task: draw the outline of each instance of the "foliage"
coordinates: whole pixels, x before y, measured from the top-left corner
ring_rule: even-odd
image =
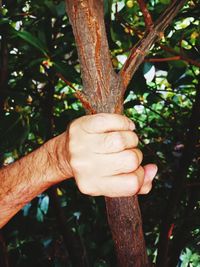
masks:
[[[84,111],[80,102],[75,99],[74,92],[82,89],[79,64],[72,30],[66,14],[64,2],[60,0],[28,1],[20,0],[16,1],[6,0],[0,10],[1,77],[0,84],[0,120],[0,155],[3,163],[8,164],[35,149],[51,137],[64,131],[68,123],[75,118],[83,115]],[[182,155],[190,122],[191,111],[194,104],[196,91],[199,90],[200,42],[199,18],[200,14],[200,2],[194,0],[188,2],[158,42],[151,50],[130,84],[124,102],[125,114],[135,120],[146,162],[152,161],[158,164],[159,172],[152,191],[149,195],[140,198],[149,257],[155,262],[159,235],[159,227]],[[7,243],[11,266],[71,266],[69,257],[57,218],[51,192],[48,191],[36,198],[21,211],[4,229],[4,235]],[[60,206],[66,217],[65,226],[79,236],[86,251],[90,266],[116,266],[111,238],[107,223],[103,198],[92,198],[81,195],[72,181],[68,181],[56,186],[56,191]],[[184,191],[181,196],[180,203],[176,212],[169,237],[173,248],[177,232],[182,228],[182,244],[178,244],[183,253],[180,258],[181,266],[200,266],[199,251],[200,242],[199,233],[200,184],[198,167],[199,161],[196,144],[196,152],[188,170]],[[137,1],[110,0],[105,2],[105,19],[113,66],[119,71],[131,48],[141,38],[146,28]],[[148,0],[148,6],[154,21],[170,1]],[[53,128],[51,122],[53,118]]]

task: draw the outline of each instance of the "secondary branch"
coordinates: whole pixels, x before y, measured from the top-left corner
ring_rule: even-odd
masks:
[[[129,56],[120,72],[123,81],[124,87],[125,88],[126,88],[130,81],[133,75],[143,61],[146,55],[151,47],[162,35],[164,31],[183,6],[185,4],[186,0],[174,0],[165,11],[160,16],[153,27],[152,27],[151,31],[145,33],[144,37],[140,40],[132,50]]]
[[[178,57],[180,57],[181,60],[185,61],[190,64],[195,66],[200,67],[200,62],[199,62],[188,57],[182,53],[175,50],[171,48],[161,44],[159,44],[162,49],[167,52]]]
[[[151,31],[149,30],[151,30],[153,26],[153,22],[150,12],[148,11],[146,3],[145,4],[144,0],[137,0],[138,4],[140,7],[141,11],[143,14],[144,19],[147,30]]]

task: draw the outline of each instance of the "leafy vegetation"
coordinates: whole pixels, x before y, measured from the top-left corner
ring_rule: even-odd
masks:
[[[200,266],[200,228],[199,224],[200,212],[199,130],[200,80],[200,27],[199,23],[200,11],[200,1],[190,0],[184,7],[160,39],[152,48],[134,77],[125,96],[124,113],[135,121],[145,157],[143,162],[156,162],[160,168],[152,192],[147,196],[140,197],[140,202],[148,251],[151,260],[155,263],[158,252],[158,240],[162,233],[162,226],[166,216],[170,216],[168,236],[169,242],[169,266]],[[16,1],[8,0],[3,2],[0,8],[0,136],[0,162],[5,165],[25,155],[38,147],[48,139],[64,131],[68,123],[75,118],[85,114],[83,107],[73,94],[82,88],[79,63],[73,33],[65,9],[65,2],[60,0],[28,1],[20,0]],[[37,197],[9,222],[3,231],[11,266],[21,267],[42,266],[73,266],[73,253],[69,250],[67,238],[62,232],[69,232],[70,240],[73,244],[74,237],[78,238],[80,248],[87,253],[88,266],[116,266],[113,244],[107,223],[103,198],[95,198],[82,196],[72,180],[63,183]],[[136,0],[107,0],[105,4],[105,21],[113,65],[118,73],[133,46],[137,43],[145,32],[145,22]],[[154,21],[170,2],[164,0],[148,0],[148,7]],[[172,195],[177,197],[174,203],[170,200]],[[64,221],[60,221],[60,214],[64,215]]]

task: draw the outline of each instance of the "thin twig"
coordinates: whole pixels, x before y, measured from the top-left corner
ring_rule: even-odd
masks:
[[[175,0],[173,1],[172,1],[169,7],[163,12],[154,25],[151,30],[152,31],[147,31],[144,36],[136,45],[132,50],[122,69],[121,68],[120,74],[122,78],[124,86],[125,91],[133,75],[143,61],[146,55],[153,44],[162,36],[164,31],[183,6],[185,4],[186,0]]]
[[[167,52],[174,55],[179,56],[181,60],[186,61],[186,62],[195,66],[200,67],[200,62],[198,62],[186,56],[182,53],[181,52],[177,52],[177,51],[171,48],[161,44],[159,44],[162,49]]]
[[[144,0],[137,0],[138,4],[139,5],[144,18],[145,23],[147,30],[151,31],[149,30],[151,30],[153,26],[153,22],[152,17],[149,11],[148,10],[146,3],[145,4]]]
[[[87,97],[82,91],[76,90],[75,94],[74,94],[76,98],[80,100],[84,108],[89,111],[90,114],[95,114],[97,113],[95,109],[94,109],[90,103],[90,102],[87,98]]]
[[[70,87],[75,91],[74,96],[78,99],[79,99],[85,109],[89,111],[90,114],[96,114],[96,112],[91,105],[89,101],[84,93],[76,89],[71,82],[68,81],[62,74],[58,73],[56,73],[57,78],[58,77],[63,81]]]
[[[181,59],[181,57],[179,56],[173,56],[175,57],[160,58],[147,58],[143,61],[148,62],[161,62],[172,61],[176,61]]]
[[[66,84],[74,90],[77,91],[77,90],[73,85],[73,84],[66,79],[62,74],[58,73],[56,73],[56,76],[66,83]]]

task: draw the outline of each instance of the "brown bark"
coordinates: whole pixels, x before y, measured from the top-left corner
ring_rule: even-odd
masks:
[[[139,5],[141,10],[143,14],[144,19],[147,30],[151,30],[151,29],[153,26],[153,22],[150,12],[149,12],[146,4],[144,0],[137,0],[138,4]]]
[[[165,51],[180,58],[180,60],[182,60],[192,65],[196,66],[200,68],[200,62],[197,61],[191,58],[190,58],[186,55],[182,53],[180,52],[182,51],[177,51],[171,48],[164,45],[161,45],[160,43],[160,47]]]
[[[136,71],[144,59],[151,47],[157,40],[163,36],[165,30],[181,8],[182,8],[186,0],[174,0],[171,4],[160,16],[153,26],[150,31],[147,31],[143,38],[134,46],[130,54],[121,71],[121,75],[123,80],[124,87],[126,88],[130,81],[133,75]]]
[[[120,76],[117,76],[112,67],[103,19],[103,1],[69,1],[67,3],[67,9],[73,28],[81,65],[84,90],[84,98],[86,98],[96,112],[115,112],[119,113],[122,112],[123,94],[122,96],[123,88]],[[142,228],[141,216],[137,199],[137,197],[132,197],[128,198],[118,198],[114,199],[106,198],[108,218],[117,252],[119,265],[124,267],[129,266],[147,266],[147,261],[148,263]]]
[[[86,1],[76,0],[74,1],[66,1],[68,9],[68,14],[72,25],[78,51],[81,67],[84,92],[84,97],[92,106],[96,112],[119,112],[122,110],[117,110],[116,104],[117,102],[122,109],[121,80],[113,70],[106,35],[104,23],[103,2],[102,0],[98,1],[90,0]]]
[[[185,2],[176,0],[172,2],[170,6],[158,20],[155,25],[133,49],[128,59],[120,73],[118,75],[114,72],[111,61],[104,23],[103,0],[66,0],[67,12],[72,25],[78,52],[81,68],[84,92],[79,93],[79,98],[90,113],[101,112],[118,113],[122,113],[123,109],[123,96],[127,86],[132,76],[144,59],[145,55],[152,45],[159,37],[174,17]],[[106,198],[106,202],[108,219],[116,249],[119,266],[124,267],[134,266],[137,267],[143,267],[148,266],[148,261],[142,227],[142,223],[140,211],[138,203],[137,196],[125,198]]]

